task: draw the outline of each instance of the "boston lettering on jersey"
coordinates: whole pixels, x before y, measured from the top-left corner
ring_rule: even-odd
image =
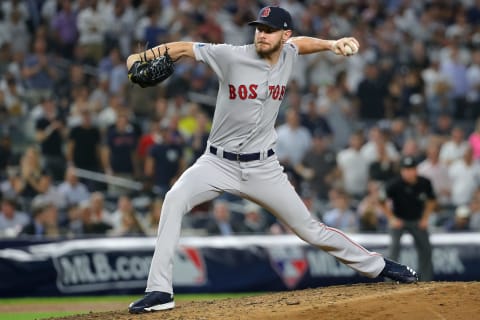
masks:
[[[250,99],[255,99],[258,97],[257,90],[259,86],[255,84],[245,85],[240,85],[236,86],[229,83],[229,96],[230,100],[239,99],[243,100]],[[269,85],[269,95],[272,99],[277,100],[282,100],[285,94],[286,90],[286,85],[279,86],[281,85]]]

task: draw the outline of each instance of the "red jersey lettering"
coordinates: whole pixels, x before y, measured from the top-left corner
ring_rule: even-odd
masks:
[[[236,90],[235,86],[234,86],[230,84],[229,85],[229,93],[230,93],[229,97],[231,100],[236,99]]]
[[[256,91],[258,87],[259,86],[255,84],[251,84],[249,87],[249,91],[250,93],[248,97],[250,99],[256,99],[257,97],[257,91]]]
[[[240,85],[238,89],[238,94],[241,100],[245,100],[247,97],[247,87],[244,85]]]

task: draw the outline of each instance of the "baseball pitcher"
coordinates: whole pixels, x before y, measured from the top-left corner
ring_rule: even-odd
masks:
[[[405,283],[417,282],[417,273],[405,266],[386,259],[377,253],[368,251],[339,230],[329,227],[313,218],[288,180],[275,155],[276,132],[274,126],[281,102],[285,95],[288,81],[299,55],[316,53],[329,50],[338,55],[346,56],[357,53],[359,45],[356,39],[349,37],[333,41],[309,37],[292,37],[292,23],[290,13],[279,7],[270,6],[261,9],[257,19],[249,24],[256,28],[254,43],[242,46],[186,42],[175,42],[163,44],[139,54],[131,54],[127,60],[130,81],[144,87],[155,85],[172,75],[176,59],[188,57],[207,64],[214,70],[219,80],[219,88],[211,132],[205,153],[181,176],[165,196],[159,224],[157,240],[149,274],[145,296],[129,306],[130,313],[140,313],[174,308],[172,277],[173,256],[179,239],[182,216],[195,206],[227,192],[246,198],[264,207],[289,227],[302,239],[334,256],[340,261],[363,275],[373,278],[381,276]]]

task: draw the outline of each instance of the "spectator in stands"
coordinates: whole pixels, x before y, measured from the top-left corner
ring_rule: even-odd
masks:
[[[112,10],[106,13],[105,17],[107,25],[106,28],[106,44],[111,47],[115,46],[119,47],[121,55],[126,56],[129,54],[133,37],[133,33],[136,27],[137,18],[136,13],[131,3],[126,1],[115,1]]]
[[[87,188],[84,184],[79,181],[76,171],[75,167],[68,167],[65,173],[65,177],[63,182],[59,184],[58,189],[59,192],[64,195],[64,197],[66,200],[66,206],[77,205],[88,200],[90,196],[90,194]]]
[[[286,115],[286,123],[277,127],[277,132],[278,138],[276,152],[278,158],[281,163],[292,168],[299,163],[300,163],[311,146],[311,135],[306,127],[300,125],[300,116],[297,111],[293,109],[288,109]]]
[[[43,203],[50,203],[60,210],[65,209],[66,205],[66,200],[63,193],[61,193],[58,189],[52,182],[52,176],[44,174],[39,179],[38,188],[38,193],[32,200],[33,207],[36,202]]]
[[[359,101],[359,116],[364,120],[371,122],[385,117],[385,107],[384,102],[387,92],[387,87],[385,82],[380,77],[378,66],[374,63],[369,63],[365,68],[364,79],[359,84],[357,90],[357,97]]]
[[[86,170],[95,171],[99,171],[100,167],[100,149],[101,135],[99,130],[96,125],[93,124],[91,112],[87,110],[83,110],[81,114],[82,120],[81,124],[71,129],[68,139],[66,156],[68,164]]]
[[[387,147],[389,145],[379,142],[381,143],[377,143],[377,159],[370,163],[369,168],[369,179],[380,182],[386,182],[392,179],[397,173],[397,158],[393,158],[389,155]]]
[[[385,193],[383,183],[376,181],[369,181],[368,186],[368,194],[359,202],[357,209],[357,214],[359,218],[359,232],[385,232],[387,229],[387,221],[383,207],[383,203],[385,200]]]
[[[117,204],[116,208],[112,213],[110,219],[110,223],[112,226],[114,230],[120,230],[122,225],[122,220],[124,215],[128,214],[128,212],[134,211],[134,209],[130,196],[124,194],[120,196],[119,196],[117,200]]]
[[[437,143],[432,143],[427,150],[427,158],[418,165],[418,174],[427,178],[431,181],[437,200],[440,205],[449,205],[451,202],[451,193],[450,186],[451,182],[450,178],[448,174],[448,167],[440,161],[439,157],[440,149],[440,145]]]
[[[480,230],[480,189],[477,189],[470,203],[470,209],[471,213],[470,218],[470,222],[469,227],[471,231],[479,232]]]
[[[145,234],[145,233],[134,211],[129,211],[124,213],[122,217],[120,226],[112,230],[108,234],[111,236],[141,236]]]
[[[444,59],[440,63],[440,71],[447,77],[450,87],[449,94],[453,99],[455,111],[454,112],[455,119],[463,119],[467,116],[466,109],[466,96],[468,89],[467,72],[467,68],[464,61],[462,61],[461,52],[461,46],[453,43],[452,42],[444,52],[446,53]]]
[[[19,183],[15,185],[16,190],[17,194],[26,199],[31,199],[38,194],[39,190],[40,190],[39,185],[40,177],[46,173],[42,171],[40,154],[35,147],[31,146],[26,149],[20,161]]]
[[[427,119],[423,118],[419,118],[414,120],[412,126],[412,133],[410,138],[413,139],[420,150],[426,150],[427,146],[430,144],[431,140],[434,140],[433,135],[431,131],[431,127]],[[407,140],[410,140],[407,138],[403,144],[404,145]],[[399,149],[403,149],[403,146]]]
[[[445,113],[441,113],[435,120],[435,121],[433,129],[433,133],[436,139],[443,143],[449,139],[453,125],[453,121],[454,121],[451,115]]]
[[[218,200],[214,202],[212,215],[206,227],[207,231],[209,235],[217,235],[228,236],[243,232],[242,231],[242,226],[232,221],[231,212],[227,201]]]
[[[31,35],[29,34],[26,22],[26,17],[25,12],[23,12],[18,8],[14,8],[10,13],[6,13],[5,16],[4,32],[9,35],[12,40],[10,43],[13,52],[28,52]]]
[[[473,152],[473,156],[475,160],[479,160],[480,158],[480,118],[477,118],[476,120],[474,132],[471,133],[468,139],[469,144]]]
[[[401,152],[401,156],[404,157],[411,157],[415,158],[417,163],[424,160],[425,158],[425,150],[420,148],[416,140],[412,138],[408,138],[405,142],[402,148]]]
[[[249,30],[247,26],[247,22],[252,20],[255,16],[254,10],[248,2],[236,2],[237,5],[232,15],[222,24],[224,39],[225,43],[228,43],[234,45],[242,45],[248,42],[250,37]]]
[[[100,74],[97,80],[97,84],[94,89],[89,95],[88,100],[89,103],[92,107],[99,115],[107,108],[109,101],[110,94],[109,93],[109,87],[110,85],[109,80],[109,76],[106,74]],[[101,129],[102,127],[101,122],[97,119],[97,123]]]
[[[61,233],[57,221],[57,216],[58,214],[57,209],[54,205],[50,203],[41,204],[33,208],[33,218],[32,222],[24,227],[20,233],[20,235],[33,237],[42,239],[46,237],[48,238],[57,237],[61,235]]]
[[[205,151],[207,146],[208,139],[210,131],[211,125],[210,121],[206,113],[199,111],[196,116],[196,127],[190,139],[189,145],[191,146],[193,153],[192,159],[191,159],[190,163],[194,163]]]
[[[439,158],[441,162],[448,166],[454,161],[462,158],[465,152],[468,147],[468,143],[465,139],[465,134],[463,128],[459,126],[456,126],[452,128],[449,140],[442,144],[440,152]]]
[[[63,178],[65,170],[65,158],[63,152],[63,146],[67,134],[64,120],[57,112],[57,108],[54,101],[49,100],[42,104],[43,108],[42,116],[37,120],[35,125],[36,133],[35,137],[37,142],[40,143],[41,151],[44,162],[44,169],[50,174],[51,174],[55,181],[59,181]]]
[[[86,112],[90,112],[95,119],[96,113],[94,109],[94,105],[89,101],[89,88],[85,85],[79,85],[71,89],[72,96],[72,101],[69,108],[68,120],[67,125],[71,128],[81,125],[83,121],[83,114]]]
[[[30,217],[25,213],[17,210],[18,203],[12,198],[5,198],[1,201],[0,224],[0,238],[5,237],[16,237],[21,231],[30,221]]]
[[[337,163],[341,173],[342,183],[343,187],[350,197],[359,198],[363,197],[367,190],[368,174],[368,162],[364,157],[361,152],[363,141],[363,134],[360,132],[354,132],[350,138],[349,147],[337,153]]]
[[[327,87],[325,96],[320,96],[318,100],[319,112],[326,120],[331,130],[326,132],[328,134],[332,134],[333,138],[333,146],[335,150],[339,150],[348,145],[348,139],[353,129],[350,124],[353,118],[353,106],[350,100],[344,96],[341,88],[337,83],[334,84]]]
[[[175,132],[169,127],[169,123],[163,119],[160,125],[158,139],[154,145],[150,149],[145,162],[144,173],[147,177],[153,178],[154,191],[158,196],[163,197],[173,183],[185,168],[185,162],[182,145],[175,143]]]
[[[155,118],[149,121],[148,125],[148,129],[146,133],[142,134],[137,145],[136,156],[139,162],[140,167],[143,168],[147,156],[150,148],[152,147],[159,138],[160,126],[160,121]]]
[[[328,112],[324,110],[319,111],[315,100],[309,99],[306,105],[306,111],[300,113],[300,122],[302,126],[308,129],[310,135],[313,135],[315,131],[319,131],[328,136],[333,136],[334,142],[336,138],[332,131],[332,127],[330,124],[332,119],[328,119],[326,114],[322,113],[322,111]],[[333,108],[337,107],[341,109],[341,107],[334,103]],[[341,135],[340,131],[338,137],[341,138],[342,134]],[[333,103],[333,100],[329,105],[330,107]],[[348,129],[346,129],[347,133],[348,135]],[[298,95],[300,100],[301,96]]]
[[[78,37],[77,22],[77,16],[73,9],[73,5],[72,1],[68,0],[60,0],[59,4],[61,8],[60,10],[56,12],[51,21],[51,29],[54,34],[54,40],[56,44],[57,51],[62,53],[65,58],[71,58],[73,55],[73,50]]]
[[[141,19],[139,19],[138,23],[135,29],[134,28],[135,36],[134,34],[136,40],[145,43],[150,43],[152,47],[154,44],[158,43],[161,36],[166,34],[165,26],[161,26],[161,21],[159,15],[159,8],[148,8],[148,10]]]
[[[128,81],[127,72],[122,56],[118,47],[113,47],[110,51],[109,55],[101,60],[99,64],[99,73],[108,75],[109,81],[109,93],[113,95],[120,94],[124,91]]]
[[[28,109],[28,105],[26,104],[25,91],[23,87],[19,81],[15,77],[12,73],[6,73],[4,77],[4,81],[0,81],[0,91],[3,92],[4,98],[4,102],[6,109],[8,112],[8,117],[15,118],[19,118],[27,114]]]
[[[262,212],[262,208],[258,205],[250,201],[246,201],[244,208],[244,222],[243,220],[244,225],[241,229],[241,232],[247,234],[264,234],[267,230],[267,225],[265,217]]]
[[[112,230],[112,226],[105,222],[100,220],[96,220],[91,206],[89,201],[85,201],[80,203],[78,207],[78,211],[73,211],[71,217],[72,219],[69,226],[77,229],[74,231],[83,236],[92,236],[105,235]]]
[[[78,237],[83,235],[82,209],[81,209],[79,204],[75,204],[73,205],[69,205],[66,209],[68,220],[66,224],[66,233],[67,237]]]
[[[472,53],[472,63],[468,66],[467,71],[467,76],[468,86],[469,90],[466,98],[469,105],[469,108],[472,112],[472,117],[476,118],[480,116],[480,48],[477,47]]]
[[[323,216],[323,222],[327,225],[331,227],[340,229],[346,232],[357,232],[359,228],[359,222],[358,218],[356,214],[351,208],[350,204],[350,200],[348,194],[342,190],[337,190],[336,192],[332,192],[330,201],[333,209],[327,210]]]
[[[421,281],[431,281],[433,277],[432,252],[428,230],[430,215],[434,212],[436,205],[436,200],[432,185],[429,179],[422,177],[418,175],[416,158],[411,157],[404,157],[401,161],[400,177],[396,178],[388,183],[386,189],[386,197],[391,201],[383,202],[383,209],[389,222],[391,239],[390,252],[389,256],[393,259],[398,259],[400,252],[400,241],[402,236],[405,231],[409,233],[413,236],[418,256],[420,275]]]
[[[439,115],[444,113],[453,115],[454,111],[454,104],[448,93],[450,89],[450,85],[447,76],[440,71],[440,62],[438,57],[433,57],[428,67],[424,69],[421,74],[425,85],[425,94],[427,111],[429,120],[433,122]]]
[[[468,147],[462,159],[455,160],[450,166],[448,170],[448,174],[451,181],[451,198],[453,205],[458,206],[468,204],[472,197],[475,191],[479,187],[480,175],[480,164],[475,161],[472,148]]]
[[[314,194],[316,198],[326,201],[328,197],[328,190],[333,187],[340,173],[337,167],[336,160],[336,153],[332,149],[329,137],[324,134],[324,132],[316,130],[313,135],[312,146],[305,156],[302,162],[295,167],[296,172],[306,181],[310,192]]]
[[[293,231],[284,224],[279,220],[278,220],[273,223],[270,226],[268,230],[268,234],[275,235],[289,234],[293,234]]]
[[[94,222],[101,222],[106,224],[110,226],[114,226],[113,214],[106,209],[105,204],[105,198],[102,192],[93,192],[90,196],[89,204],[91,211],[91,220]]]
[[[82,109],[95,110],[96,105],[90,102],[88,95],[89,89],[88,83],[89,79],[87,72],[90,71],[88,68],[80,63],[73,63],[68,65],[68,71],[62,72],[60,79],[56,82],[54,94],[58,103],[57,113],[63,117],[71,117],[66,119],[70,127],[79,123],[80,123],[80,112]]]
[[[373,162],[378,160],[379,149],[386,149],[380,152],[386,152],[389,159],[393,161],[398,161],[399,157],[398,151],[396,150],[395,146],[389,139],[387,131],[384,128],[383,130],[378,126],[374,126],[370,128],[368,136],[368,140],[361,148],[361,153],[364,159],[370,164]]]
[[[47,47],[46,40],[42,38],[35,38],[33,46],[33,53],[27,56],[25,60],[22,72],[28,91],[29,98],[33,104],[38,103],[41,97],[43,97],[49,94],[53,88],[55,79],[58,77],[58,73],[53,62],[53,60],[47,53]]]
[[[96,123],[101,131],[104,132],[111,126],[115,124],[117,116],[120,112],[125,112],[125,103],[122,95],[110,95],[108,100],[109,100],[108,104],[99,113],[96,119]]]
[[[399,117],[392,120],[390,123],[389,131],[385,132],[387,136],[387,140],[391,142],[394,146],[397,151],[401,149],[407,138],[412,135],[412,133],[407,120],[405,118]]]
[[[186,104],[188,105],[187,109],[184,114],[178,114],[179,118],[178,125],[179,130],[183,136],[187,139],[191,137],[195,130],[196,126],[196,122],[197,114],[202,111],[201,110],[199,104],[195,103],[189,103],[191,104]]]
[[[277,128],[277,143],[275,151],[280,162],[284,166],[286,174],[289,174],[289,179],[295,187],[299,187],[300,182],[300,178],[296,173],[294,169],[304,158],[311,146],[311,135],[306,127],[301,126],[299,113],[294,109],[288,109],[286,112],[286,122]]]
[[[9,137],[5,136],[0,133],[0,184],[4,178],[8,176],[7,167],[10,164],[12,156],[12,150],[11,141]],[[0,190],[1,194],[2,190]]]
[[[449,232],[463,232],[470,231],[470,220],[471,212],[469,206],[465,205],[463,205],[456,208],[454,216],[446,223],[446,230]]]
[[[163,199],[159,198],[155,198],[152,202],[150,206],[150,210],[149,211],[144,222],[144,226],[145,234],[149,236],[154,236],[156,235],[158,231],[158,227],[160,220],[161,212],[163,205]]]
[[[110,126],[106,133],[106,140],[104,145],[102,154],[103,166],[107,174],[131,180],[139,176],[138,167],[135,151],[137,147],[138,137],[133,126],[129,121],[128,116],[126,112],[119,112],[117,116],[115,125]],[[120,186],[110,185],[109,190],[113,192],[121,192],[126,189]]]
[[[91,58],[97,63],[103,55],[105,34],[107,26],[107,22],[98,7],[98,0],[88,0],[86,7],[80,10],[77,17],[77,27],[79,34],[79,38],[78,42],[84,49],[87,56]]]

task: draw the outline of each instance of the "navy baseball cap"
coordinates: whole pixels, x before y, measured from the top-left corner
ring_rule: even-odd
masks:
[[[290,13],[284,9],[279,7],[273,6],[268,6],[261,9],[258,16],[257,20],[247,23],[250,25],[256,26],[257,25],[265,25],[278,30],[282,29],[285,30],[292,29],[292,21]]]
[[[414,157],[408,156],[401,158],[401,167],[404,168],[416,168],[418,163],[417,164],[417,160]]]

